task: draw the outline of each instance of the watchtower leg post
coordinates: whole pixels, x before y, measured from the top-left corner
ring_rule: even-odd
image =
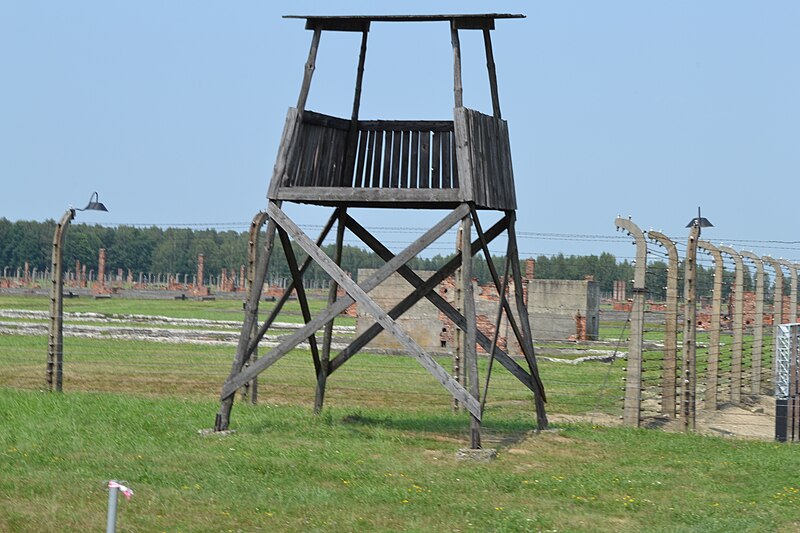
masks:
[[[317,415],[323,407],[327,377],[330,371],[330,354],[332,341],[334,321],[330,321],[325,326],[320,366],[317,375],[317,382],[315,395],[314,412]],[[334,255],[333,259],[336,265],[341,265],[343,241],[344,237],[346,209],[342,208],[337,210],[338,216],[336,240]],[[336,300],[339,286],[333,278],[330,282],[328,301],[328,306],[332,305]]]
[[[466,327],[464,333],[464,353],[468,378],[469,393],[476,401],[480,401],[480,388],[478,378],[476,332],[477,327],[474,294],[472,282],[471,221],[469,212],[461,221],[462,278],[463,312],[466,322]],[[478,418],[472,415],[470,426],[471,449],[481,449],[481,424]]]
[[[258,308],[261,292],[266,276],[274,244],[274,240],[277,226],[273,220],[269,219],[267,227],[263,256],[256,263],[256,267],[247,302],[245,306],[245,316],[238,343],[236,355],[233,362],[229,380],[239,373],[252,352],[247,350],[251,344],[252,331],[257,323]],[[233,393],[221,400],[220,410],[216,417],[214,431],[225,431],[228,427],[235,394]]]
[[[508,233],[509,244],[507,261],[510,261],[514,283],[515,299],[520,320],[520,324],[522,331],[522,338],[520,343],[532,376],[536,385],[534,395],[537,417],[537,425],[539,430],[547,429],[548,423],[545,407],[545,394],[539,378],[538,366],[535,357],[533,343],[533,338],[527,306],[523,297],[523,287],[515,228],[516,218],[514,211],[508,211],[509,220]]]
[[[466,379],[464,361],[464,332],[458,327],[454,327],[454,334],[455,348],[453,354],[453,373],[455,380],[466,386]],[[454,274],[454,289],[455,293],[454,298],[455,307],[459,313],[463,314],[464,310],[463,301],[463,276],[460,267]],[[462,254],[462,244],[463,226],[461,223],[457,231],[456,246],[456,254]],[[458,400],[454,398],[453,403],[453,411],[457,412],[461,411],[462,406]]]
[[[463,96],[462,71],[460,41],[457,28],[454,22],[451,22],[451,42],[453,50],[454,64],[454,104],[456,108],[463,107]]]
[[[247,290],[253,291],[254,280],[258,256],[260,232],[267,219],[267,213],[262,211],[254,216],[250,229],[248,247]],[[248,385],[242,388],[242,400],[247,401],[249,396],[250,401],[254,406],[258,402],[258,380],[256,376]],[[251,331],[250,344],[256,338],[258,327],[258,315],[256,311],[255,319],[253,322]],[[257,360],[258,356],[257,346],[245,363],[245,367]],[[263,283],[257,290],[261,291],[263,287]]]

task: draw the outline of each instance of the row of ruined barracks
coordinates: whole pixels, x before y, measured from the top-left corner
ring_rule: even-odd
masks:
[[[535,261],[527,258],[522,290],[529,314],[534,340],[594,340],[598,339],[600,294],[598,285],[590,276],[583,280],[534,279]],[[396,321],[427,352],[441,354],[451,354],[457,349],[456,328],[431,302],[423,299]],[[478,328],[491,338],[494,334],[499,302],[497,291],[492,284],[480,285],[473,279]],[[369,293],[382,309],[390,309],[412,291],[413,287],[396,273]],[[521,349],[516,341],[505,315],[500,324],[498,345],[512,355],[522,355]],[[368,349],[388,352],[404,350],[394,337],[383,332],[370,342]],[[452,275],[437,287],[437,292],[453,306],[458,307],[457,283]],[[357,305],[357,336],[367,330],[375,321],[371,314]],[[508,298],[512,302],[516,296],[514,284],[509,279]],[[358,279],[364,279],[372,273],[373,269],[358,269]],[[434,271],[415,271],[421,278],[428,279]]]

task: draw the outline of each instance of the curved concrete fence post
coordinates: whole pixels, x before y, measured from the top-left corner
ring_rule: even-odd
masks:
[[[778,262],[784,267],[788,269],[790,276],[789,316],[783,319],[785,323],[797,323],[797,303],[798,281],[797,265],[787,260],[779,259]]]
[[[752,394],[761,394],[761,378],[764,344],[763,340],[764,306],[764,270],[762,260],[754,253],[747,251],[740,251],[741,257],[750,260],[755,266],[756,271],[755,282],[755,303],[753,329],[753,340],[751,354],[751,390]]]
[[[731,247],[723,246],[719,246],[720,251],[733,259],[735,267],[734,292],[733,323],[733,341],[731,361],[731,401],[738,406],[741,402],[741,393],[743,386],[742,376],[743,358],[743,317],[744,267],[742,259],[738,252]]]
[[[636,251],[636,262],[634,271],[633,290],[629,347],[627,359],[625,393],[623,411],[623,420],[625,425],[638,427],[640,423],[642,377],[642,351],[645,295],[646,295],[645,281],[647,253],[647,246],[644,235],[640,228],[629,219],[625,219],[618,217],[615,222],[617,228],[624,230],[635,239]]]
[[[666,296],[665,329],[664,354],[662,376],[662,392],[661,413],[674,418],[676,415],[677,343],[678,297],[678,253],[674,242],[661,232],[651,230],[647,232],[648,236],[666,249],[668,256]]]
[[[717,247],[708,241],[700,240],[697,245],[712,256],[714,263],[711,322],[709,328],[708,368],[705,395],[705,409],[710,410],[718,409],[720,353],[721,309],[723,269],[724,262],[721,253]]]

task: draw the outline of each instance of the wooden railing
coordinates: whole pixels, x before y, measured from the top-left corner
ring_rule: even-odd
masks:
[[[348,186],[355,187],[442,189],[458,188],[453,127],[453,121],[363,121],[358,123],[357,150],[352,178]]]
[[[516,209],[507,127],[505,121],[465,108],[458,108],[454,121],[358,121],[356,131],[351,131],[351,121],[304,110],[301,121],[296,110],[290,110],[278,161],[284,163],[277,187],[275,195],[287,199],[295,199],[287,189],[296,189],[296,197],[314,201],[323,201],[324,188],[349,189],[354,190],[353,200],[359,200],[357,191],[364,191],[362,197],[390,201],[394,198],[415,202],[426,198],[425,190],[432,201],[445,198],[449,201],[473,201],[480,207],[503,209]],[[344,199],[341,193],[330,192],[331,198]],[[391,196],[390,189],[406,191]],[[377,189],[388,190],[376,196]]]

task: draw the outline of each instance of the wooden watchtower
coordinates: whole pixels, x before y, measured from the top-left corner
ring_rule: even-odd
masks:
[[[491,39],[496,19],[524,18],[514,14],[285,17],[305,19],[313,35],[297,106],[288,112],[268,193],[264,251],[255,263],[244,321],[231,374],[223,386],[215,430],[227,430],[235,392],[303,341],[309,340],[317,380],[315,412],[322,408],[327,379],[384,329],[390,332],[471,414],[471,447],[480,449],[480,425],[483,412],[477,362],[477,346],[481,347],[533,392],[539,428],[546,428],[545,391],[539,378],[526,305],[522,295],[522,282],[515,230],[516,201],[507,123],[501,117]],[[449,25],[454,61],[454,120],[358,120],[368,34],[373,23],[411,23],[415,22],[443,22]],[[320,39],[324,30],[362,33],[352,114],[349,120],[305,110]],[[454,378],[399,326],[396,319],[425,297],[462,331],[467,387]],[[447,215],[401,252],[393,253],[348,213],[349,207],[447,210]],[[492,338],[477,328],[471,271],[473,256],[482,252],[487,261],[500,302],[495,331],[505,313],[524,355],[526,369],[499,347],[496,333]],[[459,34],[463,29],[483,32],[493,108],[492,117],[463,106]],[[292,273],[292,282],[266,321],[258,325],[257,307],[277,234]],[[405,264],[456,225],[460,224],[460,252],[428,280],[420,278]],[[252,355],[291,292],[296,291],[306,325],[256,360]],[[385,261],[385,265],[356,284],[339,266],[345,229],[349,231]],[[375,324],[336,355],[331,353],[333,320],[355,301],[375,317]],[[313,260],[332,278],[328,308],[312,317],[302,285],[303,272]],[[286,202],[333,207],[332,215],[316,241],[306,235],[281,207]],[[392,309],[381,309],[368,293],[396,272],[416,288]],[[462,310],[458,310],[435,291],[436,286],[461,268]],[[505,234],[508,243],[505,273],[499,274],[489,254],[488,243]],[[489,228],[483,228],[478,213],[483,210],[499,211],[503,217]],[[319,247],[336,225],[334,257],[327,256]],[[305,263],[300,265],[292,249],[292,240],[309,255]],[[513,301],[506,298],[509,276],[517,289]],[[346,295],[337,299],[337,287],[341,287]]]

